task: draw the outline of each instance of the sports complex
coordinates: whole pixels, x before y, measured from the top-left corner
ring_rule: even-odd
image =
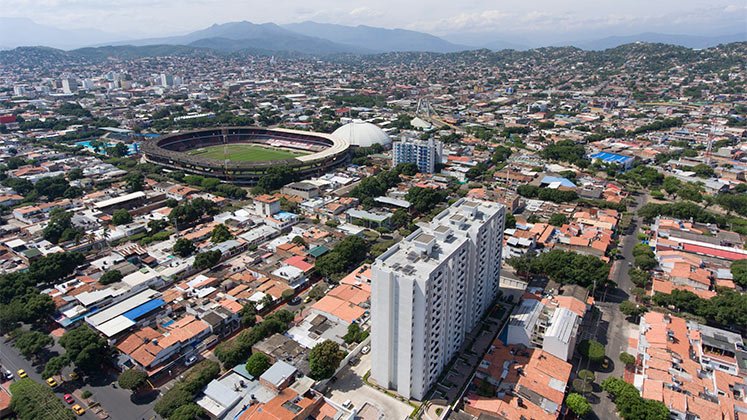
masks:
[[[303,176],[319,175],[348,162],[349,141],[341,137],[322,133],[284,129],[274,129],[251,127],[228,127],[222,128],[196,130],[167,135],[141,143],[141,149],[146,161],[172,169],[179,170],[189,173],[213,177],[229,182],[240,184],[253,184],[271,168],[284,166]]]

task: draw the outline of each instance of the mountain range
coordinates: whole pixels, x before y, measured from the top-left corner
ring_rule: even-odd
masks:
[[[127,39],[120,35],[94,30],[65,30],[38,24],[26,18],[0,18],[0,49],[8,49],[20,46],[40,45],[63,49],[70,49],[82,47],[135,46],[180,46],[179,52],[188,51],[185,47],[223,52],[252,51],[264,53],[297,53],[315,55],[324,55],[345,53],[356,54],[415,51],[445,53],[483,48],[494,50],[509,49],[524,50],[538,45],[504,38],[494,34],[468,34],[451,37],[447,40],[427,33],[401,29],[389,29],[362,25],[354,26],[320,23],[310,21],[281,25],[270,23],[258,24],[246,21],[215,24],[207,28],[176,36],[141,39]],[[673,35],[657,33],[645,33],[636,35],[616,36],[547,44],[552,46],[571,45],[590,50],[605,49],[633,42],[655,42],[685,46],[691,48],[703,48],[724,43],[747,40],[747,30],[722,36]]]

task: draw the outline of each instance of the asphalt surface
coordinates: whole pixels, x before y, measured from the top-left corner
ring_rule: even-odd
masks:
[[[614,279],[618,287],[597,293],[597,307],[601,310],[601,316],[596,325],[597,340],[605,344],[607,356],[610,364],[608,369],[596,371],[596,383],[598,384],[608,377],[622,377],[624,372],[624,366],[618,359],[620,353],[628,349],[628,333],[633,326],[619,310],[620,303],[631,298],[630,290],[634,287],[629,275],[630,265],[633,261],[633,249],[638,241],[637,237],[642,221],[634,215],[630,232],[623,237],[621,253],[624,258],[620,260],[620,267]],[[594,387],[597,394],[602,396],[592,404],[594,412],[600,420],[616,416],[614,403],[602,394],[600,388]],[[649,200],[647,195],[636,197],[636,205],[629,210],[634,213]]]
[[[116,383],[116,376],[107,372],[103,372],[99,377],[91,378],[85,384],[80,380],[64,383],[54,388],[55,394],[61,399],[67,393],[73,394],[74,390],[88,390],[92,392],[94,400],[101,404],[101,407],[109,413],[111,419],[120,420],[151,419],[157,416],[152,410],[155,394],[139,399],[133,397],[130,391],[112,387],[112,383]],[[0,364],[11,371],[18,380],[17,371],[23,368],[30,378],[45,385],[45,380],[32,364],[21,355],[6,339],[0,338]],[[89,410],[78,418],[94,420],[99,418]],[[81,399],[74,395],[77,403],[84,407],[88,407]],[[67,406],[73,405],[62,402]]]

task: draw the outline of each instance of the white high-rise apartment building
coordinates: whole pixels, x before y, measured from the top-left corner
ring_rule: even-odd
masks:
[[[372,267],[372,293],[371,300],[372,322],[372,377],[379,385],[392,389],[407,398],[422,399],[463,343],[466,335],[479,321],[498,294],[505,213],[505,206],[490,202],[461,199],[439,215],[377,258]]]
[[[441,162],[442,150],[442,142],[430,139],[426,141],[418,140],[405,140],[393,143],[393,167],[401,163],[413,163],[417,165],[421,173],[434,173],[436,164]]]
[[[78,84],[77,80],[71,77],[67,77],[62,79],[62,88],[64,93],[67,94],[71,94],[77,91],[78,89]]]

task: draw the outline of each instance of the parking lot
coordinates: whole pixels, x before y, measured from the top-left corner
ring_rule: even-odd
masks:
[[[337,376],[337,380],[330,385],[330,389],[327,394],[336,403],[343,404],[349,400],[361,418],[370,419],[385,419],[400,420],[409,416],[415,408],[368,385],[363,381],[363,377],[371,368],[370,354],[361,356],[357,364],[343,368]]]

